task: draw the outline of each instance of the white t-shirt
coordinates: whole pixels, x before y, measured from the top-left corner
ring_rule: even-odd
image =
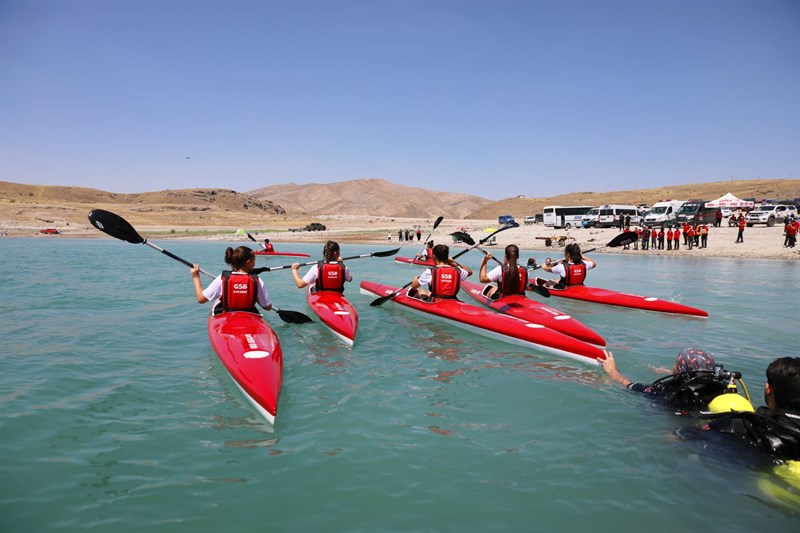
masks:
[[[427,268],[419,277],[419,281],[420,285],[429,286],[431,282],[432,276],[431,268]],[[459,267],[457,267],[460,272],[460,279],[465,280],[470,275],[467,271]]]
[[[499,282],[502,278],[502,266],[498,265],[486,274],[488,278],[489,278],[490,282]]]
[[[562,278],[566,278],[566,272],[565,265],[560,262],[555,265],[557,266],[552,267],[552,273],[556,274]],[[587,271],[592,269],[595,266],[591,263],[583,259],[582,262],[585,266]]]
[[[302,278],[304,282],[308,285],[314,285],[318,277],[318,265],[313,265],[306,274]],[[344,277],[345,281],[350,282],[352,281],[352,276],[348,268],[345,264],[344,269]]]
[[[222,276],[218,275],[203,291],[203,295],[209,300],[212,301],[220,299],[222,294]],[[257,301],[262,308],[267,308],[271,306],[271,301],[267,290],[262,280],[258,278]],[[237,274],[235,271],[233,275]]]

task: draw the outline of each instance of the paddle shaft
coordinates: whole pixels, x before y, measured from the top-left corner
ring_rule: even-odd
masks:
[[[401,248],[396,249],[352,256],[342,258],[342,261],[351,260],[376,256],[379,257],[385,257],[396,254]],[[253,273],[257,274],[285,269],[292,268],[293,264],[286,265],[271,267],[260,267],[253,270]],[[316,265],[319,261],[309,261],[311,262],[300,263],[299,266],[309,266]]]

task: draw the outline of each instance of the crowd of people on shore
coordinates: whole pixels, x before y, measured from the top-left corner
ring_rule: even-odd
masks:
[[[623,233],[635,232],[638,238],[632,245],[634,250],[639,250],[641,242],[641,250],[645,251],[650,250],[679,250],[682,242],[685,248],[690,250],[694,248],[705,249],[708,245],[709,226],[705,224],[694,224],[685,223],[672,225],[652,226],[639,226],[633,229],[629,225],[623,229]],[[627,245],[622,248],[628,250],[631,245]]]
[[[405,241],[413,241],[416,237],[416,240],[420,242],[422,234],[420,228],[414,229],[398,230],[398,241],[402,242]]]

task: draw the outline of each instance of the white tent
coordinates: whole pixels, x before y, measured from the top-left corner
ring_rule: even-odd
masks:
[[[706,203],[706,206],[712,208],[720,208],[724,207],[733,208],[739,208],[752,209],[754,206],[754,202],[750,201],[745,201],[737,197],[730,193],[728,193],[715,200]]]

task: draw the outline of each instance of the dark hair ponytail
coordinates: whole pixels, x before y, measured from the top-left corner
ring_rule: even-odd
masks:
[[[338,258],[340,250],[339,245],[335,241],[329,240],[324,246],[323,253],[323,257],[326,262],[336,262]]]
[[[252,250],[246,246],[240,246],[235,249],[228,247],[225,252],[225,262],[230,265],[235,270],[242,270],[244,266],[253,256]]]
[[[569,243],[565,248],[565,252],[569,261],[575,264],[581,263],[583,259],[581,253],[580,246],[576,243]]]
[[[519,285],[519,271],[518,267],[519,249],[515,244],[509,244],[505,249],[505,261],[503,267],[503,271],[504,289],[513,289],[516,293],[516,289]]]

